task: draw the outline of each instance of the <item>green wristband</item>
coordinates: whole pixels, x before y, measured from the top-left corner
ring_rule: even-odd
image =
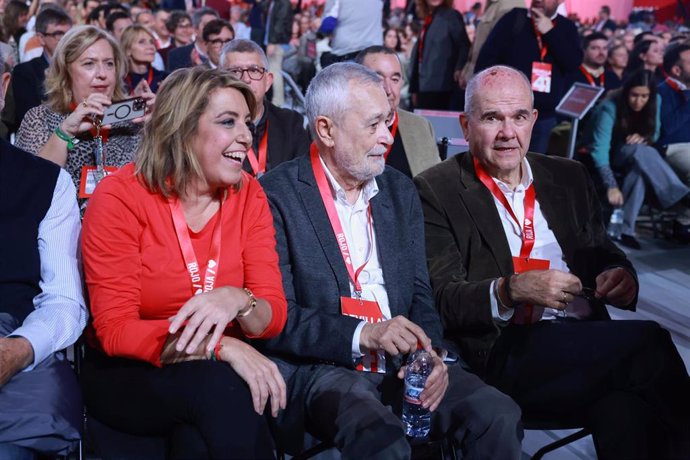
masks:
[[[61,129],[59,125],[55,130],[55,133],[59,138],[67,143],[67,149],[70,150],[74,149],[74,148],[78,142],[78,141],[75,137],[71,137],[63,131]]]

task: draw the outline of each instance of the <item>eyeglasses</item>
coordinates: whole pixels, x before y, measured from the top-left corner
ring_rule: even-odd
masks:
[[[176,27],[176,28],[185,29],[189,29],[193,27],[191,23],[179,23]]]
[[[66,31],[54,31],[56,32],[48,33],[41,33],[42,36],[47,37],[53,38],[58,40],[63,37],[66,33]]]
[[[207,44],[208,42],[210,45],[217,46],[222,46],[231,41],[232,41],[232,38],[227,39],[215,38],[217,39],[208,40]]]
[[[251,80],[261,80],[267,70],[266,68],[260,67],[251,67],[247,68],[230,68],[226,70],[236,79],[241,80],[245,72],[246,72]]]

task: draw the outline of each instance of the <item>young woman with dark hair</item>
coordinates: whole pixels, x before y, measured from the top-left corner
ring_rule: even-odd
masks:
[[[660,102],[656,90],[656,81],[652,71],[642,69],[633,73],[625,80],[622,88],[610,93],[609,97],[596,108],[587,127],[586,135],[589,142],[592,158],[600,179],[607,188],[607,198],[610,205],[615,207],[622,206],[624,213],[623,230],[620,243],[638,249],[640,245],[635,236],[635,223],[644,200],[646,188],[653,192],[660,206],[665,209],[674,205],[687,196],[690,191],[679,179],[652,145],[658,138],[660,126],[659,115]],[[622,175],[621,186],[617,181],[614,172]]]

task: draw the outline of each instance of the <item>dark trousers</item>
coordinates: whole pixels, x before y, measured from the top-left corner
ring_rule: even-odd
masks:
[[[417,93],[417,103],[415,107],[417,109],[440,110],[450,110],[453,96],[453,91],[431,92],[423,92],[421,91]]]
[[[526,420],[576,420],[591,429],[599,459],[690,459],[688,448],[690,436],[690,379],[668,332],[655,323],[647,321],[586,321],[556,322],[542,321],[533,325],[505,327],[494,347],[489,362],[487,381],[513,398],[520,406]]]
[[[204,360],[185,362],[158,368],[147,363],[127,359],[109,358],[90,349],[82,369],[82,387],[88,411],[98,420],[117,430],[140,436],[165,436],[169,441],[169,458],[222,459],[273,458],[273,446],[266,420],[254,411],[249,387],[227,363]]]
[[[61,354],[55,354],[48,357],[31,370],[18,373],[0,388],[0,459],[24,458],[19,454],[28,455],[34,452],[43,454],[66,455],[76,447],[81,435],[83,405],[76,376],[70,365]],[[20,325],[10,314],[0,313],[0,336],[4,337],[12,332]]]
[[[333,441],[344,459],[410,459],[410,447],[406,439],[400,416],[402,400],[402,382],[393,372],[387,375],[362,373],[340,367],[323,365],[308,368],[311,374],[305,387],[290,390],[304,393],[306,428],[320,439]],[[464,459],[492,458],[497,459],[519,459],[521,454],[522,429],[520,423],[520,410],[510,398],[484,383],[477,377],[464,371],[459,365],[449,366],[449,387],[441,404],[432,416],[431,439],[440,439],[451,433]]]

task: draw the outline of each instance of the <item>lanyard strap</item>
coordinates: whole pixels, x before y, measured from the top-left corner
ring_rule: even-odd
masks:
[[[201,275],[199,266],[189,233],[189,231],[179,199],[171,199],[168,202],[173,220],[176,234],[188,273],[190,277],[192,293],[195,295],[213,290],[215,284],[219,263],[221,244],[222,210],[224,200],[221,200],[216,223],[213,232],[208,261],[203,276],[203,286],[201,283]]]
[[[581,73],[584,75],[588,82],[591,86],[597,86],[594,77],[584,66],[585,65],[580,65],[579,69],[580,69]],[[598,78],[599,80],[599,87],[604,87],[605,81],[605,72],[602,72]]]
[[[361,297],[362,287],[358,280],[359,275],[367,264],[373,251],[373,230],[371,208],[370,203],[367,212],[367,222],[370,246],[366,259],[360,267],[355,269],[352,263],[349,246],[332,197],[328,180],[322,166],[319,156],[316,144],[312,143],[310,149],[311,162],[317,185],[342,256],[350,277],[355,288],[355,292],[358,297]]]
[[[390,129],[391,134],[394,140],[396,135],[398,127],[398,114],[395,110],[394,115],[393,123]],[[384,161],[387,161],[387,159],[392,149],[393,144],[394,142],[388,146],[386,151],[384,155]]]
[[[423,25],[418,41],[418,62],[422,62],[425,37],[429,27],[433,19],[433,14],[430,14],[425,17]]]
[[[548,49],[547,45],[543,42],[541,33],[537,28],[534,21],[534,18],[532,18],[532,25],[534,32],[536,36],[537,42],[540,52],[540,61],[542,61],[543,62],[546,55],[548,51]]]
[[[669,87],[674,91],[683,97],[683,101],[687,102],[688,98],[686,94],[678,84],[678,83],[669,77],[666,77],[665,80]]]
[[[125,78],[130,89],[130,95],[134,95],[134,88],[132,79],[130,74],[127,74]],[[154,75],[153,71],[153,67],[149,67],[148,75],[147,78],[147,82],[150,89],[153,80]]]
[[[247,154],[248,159],[255,176],[259,177],[266,172],[267,155],[268,129],[268,120],[266,120],[265,129],[261,140],[259,146],[259,153],[258,160],[253,148],[248,149]]]
[[[520,252],[520,257],[527,259],[530,255],[535,241],[535,233],[533,220],[536,198],[535,191],[532,183],[525,191],[524,206],[524,218],[522,227],[522,246]],[[490,190],[492,194],[505,208],[520,228],[520,223],[512,208],[503,193],[498,186],[485,170],[476,158],[473,158],[476,173],[481,182]]]

